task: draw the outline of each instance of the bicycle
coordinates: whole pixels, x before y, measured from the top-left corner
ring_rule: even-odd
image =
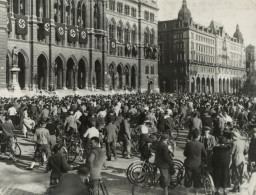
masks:
[[[201,171],[200,180],[203,185],[204,189],[206,195],[210,195],[214,194],[215,188],[214,183],[212,177],[208,171],[207,172],[206,167],[205,165],[201,165]]]
[[[95,194],[93,191],[93,189],[91,185],[90,184],[89,182],[89,195],[108,195],[109,194],[105,184],[104,183],[101,178],[100,178],[97,183],[98,187],[97,185],[97,193]]]
[[[12,147],[14,154],[12,154],[16,157],[20,157],[21,155],[21,149],[18,143],[17,138],[16,136],[13,137],[9,139],[12,139]],[[8,144],[7,140],[3,140],[2,136],[0,139],[0,145],[5,145],[5,147],[8,151],[8,149],[7,142]]]
[[[127,168],[126,175],[128,180],[131,184],[142,183],[146,181],[148,177],[147,173],[151,173],[155,172],[156,167],[155,164],[151,163],[147,163],[144,161],[135,161]],[[179,160],[173,158],[174,168],[176,171],[174,175],[172,175],[171,185],[170,185],[172,189],[176,187],[177,185],[181,184],[181,180],[183,179],[184,175],[184,169],[183,162]]]
[[[140,195],[144,194],[151,195],[159,194],[159,190],[160,190],[159,186],[160,180],[160,176],[161,176],[159,168],[154,165],[156,164],[148,164],[147,162],[147,168],[142,172],[141,173],[136,181],[134,181],[132,189],[132,195]],[[184,167],[182,162],[178,160],[174,159],[174,166],[175,172],[174,174],[170,176],[170,180],[169,189],[174,189],[176,186],[181,185],[181,182],[184,176]]]

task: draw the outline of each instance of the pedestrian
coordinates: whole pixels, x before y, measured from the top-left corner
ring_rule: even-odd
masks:
[[[250,142],[248,153],[248,159],[250,167],[251,176],[248,187],[248,191],[247,189],[249,195],[253,195],[253,194],[255,190],[256,184],[256,128],[253,128],[253,136]]]
[[[130,159],[131,159],[130,153],[131,155],[131,137],[130,120],[130,115],[127,113],[124,118],[120,125],[119,136],[120,141],[124,142],[123,143],[122,154],[123,158]]]
[[[116,145],[118,130],[117,126],[114,124],[113,123],[114,118],[110,119],[112,118],[110,117],[106,126],[103,131],[105,144],[106,144],[106,147],[107,161],[111,161],[111,153],[112,151],[115,160],[117,159],[116,152]]]
[[[220,137],[219,140],[219,145],[218,145],[213,148],[212,163],[212,168],[213,179],[216,190],[215,195],[219,195],[219,189],[222,188],[223,188],[223,194],[226,195],[227,195],[226,187],[227,188],[231,187],[230,186],[230,171],[229,167],[230,163],[230,145],[227,145],[227,141],[225,137]]]

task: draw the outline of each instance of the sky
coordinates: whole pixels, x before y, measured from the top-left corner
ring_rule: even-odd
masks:
[[[251,44],[256,46],[256,0],[187,0],[187,5],[192,15],[193,21],[202,25],[208,27],[212,19],[213,20],[220,23],[224,26],[225,31],[232,37],[236,29],[236,25],[238,24],[244,39],[245,46]],[[159,11],[158,20],[160,21],[176,19],[179,11],[182,6],[182,0],[158,0]]]

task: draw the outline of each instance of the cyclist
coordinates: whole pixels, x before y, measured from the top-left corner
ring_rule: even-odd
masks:
[[[14,161],[15,162],[16,160],[14,155],[13,144],[13,139],[14,135],[13,130],[15,130],[14,126],[9,116],[6,116],[5,119],[5,121],[2,125],[2,129],[1,133],[3,133],[3,140],[2,138],[1,142],[5,142],[6,140],[7,146],[8,151],[9,149],[10,155],[10,159]],[[3,149],[0,150],[4,151],[4,147]],[[2,147],[4,146],[3,144]]]
[[[198,191],[201,186],[200,177],[201,169],[200,167],[202,163],[202,156],[203,158],[207,156],[207,152],[206,151],[203,143],[199,142],[200,136],[198,131],[196,130],[195,130],[191,132],[192,140],[192,141],[186,143],[185,149],[184,151],[184,155],[186,158],[184,162],[185,170],[185,176],[184,185],[187,189],[191,187],[193,182],[193,186],[195,189],[195,195],[197,195]],[[189,192],[186,193],[189,194]]]
[[[167,134],[165,134],[162,136],[162,140],[157,144],[156,148],[155,165],[160,169],[161,179],[162,177],[161,184],[164,189],[165,193],[165,195],[168,195],[168,187],[170,183],[170,173],[171,175],[175,173],[173,161],[169,152],[168,145],[167,143],[170,138],[171,137]]]

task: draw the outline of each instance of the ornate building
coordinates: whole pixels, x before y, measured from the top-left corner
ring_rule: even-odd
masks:
[[[158,91],[158,76],[157,21],[158,7],[155,0],[59,0],[3,0],[0,6],[2,18],[7,17],[7,26],[4,21],[0,32],[3,40],[7,41],[6,45],[1,46],[8,52],[4,52],[3,58],[6,62],[2,68],[1,79],[1,87],[12,88],[12,78],[11,69],[16,65],[20,70],[18,73],[18,82],[21,89],[28,89],[34,87],[41,89],[85,89],[93,86],[96,88],[104,90],[129,88],[141,91],[154,90]],[[16,47],[16,56],[13,48]],[[14,62],[17,57],[17,66]]]
[[[190,11],[187,6],[186,0],[183,0],[182,7],[179,12],[177,19],[165,21],[160,21],[158,26],[159,44],[160,55],[159,66],[159,82],[161,90],[165,91],[209,93],[217,92],[232,93],[238,92],[246,79],[245,52],[245,48],[243,44],[243,38],[238,25],[233,36],[229,36],[225,31],[224,26],[212,20],[208,28],[195,22],[194,22]]]

